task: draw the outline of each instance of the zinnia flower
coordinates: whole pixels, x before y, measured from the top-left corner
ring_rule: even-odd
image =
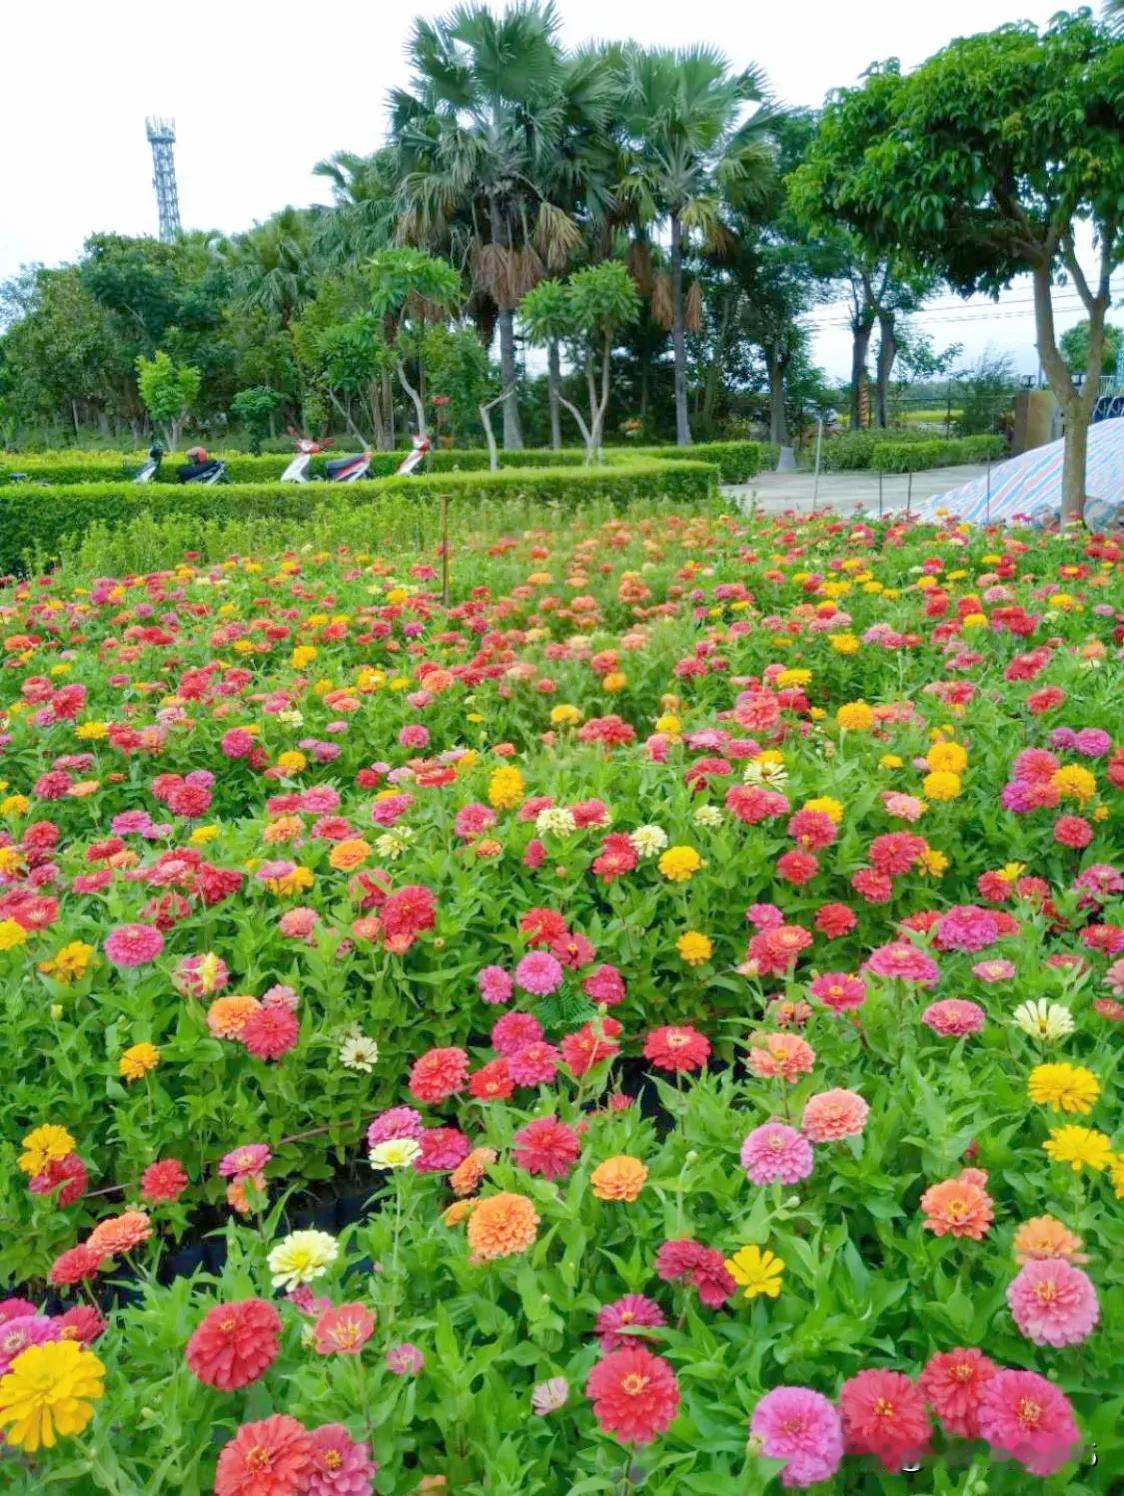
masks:
[[[240,1037],[248,1052],[256,1058],[268,1061],[278,1060],[294,1048],[300,1039],[299,1019],[287,1006],[261,1006],[248,1016],[241,1029]]]
[[[898,1472],[903,1465],[925,1453],[929,1445],[930,1425],[923,1392],[905,1375],[896,1371],[870,1368],[843,1382],[839,1402],[847,1454],[874,1454],[890,1472]]]
[[[1044,999],[1038,999],[1022,1003],[1015,1009],[1011,1021],[1030,1037],[1045,1041],[1055,1041],[1073,1032],[1075,1025],[1071,1012],[1064,1005]]]
[[[344,1424],[325,1424],[311,1432],[312,1467],[308,1485],[304,1489],[304,1496],[370,1496],[374,1489],[374,1480],[379,1467],[371,1458],[369,1446],[353,1439]]]
[[[53,1286],[72,1286],[78,1283],[95,1277],[100,1269],[103,1259],[97,1252],[86,1245],[80,1244],[60,1254],[53,1263],[49,1273],[49,1280]]]
[[[604,1161],[591,1173],[590,1182],[595,1196],[602,1200],[634,1202],[638,1197],[648,1177],[648,1170],[641,1160],[629,1155],[616,1155]]]
[[[755,1128],[743,1141],[739,1158],[751,1182],[759,1185],[773,1182],[794,1183],[807,1177],[813,1169],[813,1152],[809,1140],[792,1127],[774,1120]]]
[[[109,933],[104,943],[106,955],[112,964],[120,968],[131,968],[146,964],[156,959],[164,949],[164,936],[156,926],[144,924],[127,924],[116,928]]]
[[[1048,1105],[1054,1110],[1070,1113],[1088,1114],[1101,1091],[1096,1075],[1084,1067],[1061,1062],[1039,1065],[1032,1070],[1028,1082],[1028,1098],[1035,1103]]]
[[[641,1345],[611,1352],[594,1366],[588,1379],[586,1392],[593,1402],[594,1413],[602,1430],[614,1434],[625,1444],[647,1444],[664,1432],[676,1416],[680,1395],[675,1375],[668,1363]]]
[[[1016,1260],[1021,1264],[1029,1260],[1045,1258],[1063,1258],[1070,1261],[1083,1262],[1088,1258],[1081,1252],[1082,1238],[1051,1216],[1045,1215],[1027,1220],[1015,1232],[1013,1243]]]
[[[327,1309],[318,1319],[314,1328],[314,1349],[321,1355],[337,1354],[358,1355],[375,1330],[375,1316],[361,1303],[348,1303]]]
[[[411,1343],[405,1342],[388,1347],[386,1354],[387,1369],[396,1376],[417,1375],[424,1367],[425,1359],[421,1351]]]
[[[514,976],[516,984],[523,990],[535,996],[548,996],[561,986],[565,973],[561,962],[551,953],[543,951],[532,951],[522,958],[516,967]]]
[[[1020,1332],[1035,1343],[1059,1347],[1082,1342],[1091,1334],[1099,1318],[1099,1304],[1094,1286],[1085,1273],[1064,1259],[1033,1259],[1026,1262],[1007,1288],[1008,1303]]]
[[[863,1097],[848,1089],[838,1088],[812,1096],[806,1103],[801,1123],[804,1134],[814,1143],[830,1142],[861,1134],[865,1126],[870,1107]]]
[[[595,1327],[602,1349],[607,1352],[628,1347],[645,1337],[626,1332],[645,1327],[660,1328],[666,1324],[666,1318],[659,1305],[645,1295],[632,1293],[604,1306],[598,1311]]]
[[[303,1496],[307,1491],[313,1467],[311,1435],[297,1420],[286,1415],[273,1415],[263,1420],[244,1424],[222,1450],[219,1456],[214,1489],[215,1496]]]
[[[533,1175],[539,1175],[549,1180],[566,1177],[581,1154],[581,1142],[575,1131],[552,1115],[530,1122],[516,1132],[513,1141],[513,1159],[517,1165]]]
[[[313,1281],[324,1274],[337,1258],[339,1250],[337,1240],[328,1233],[316,1230],[299,1230],[291,1233],[271,1250],[267,1258],[274,1288],[290,1289]]]
[[[711,1052],[711,1045],[707,1038],[689,1025],[669,1025],[653,1030],[647,1037],[644,1048],[644,1056],[657,1067],[675,1073],[693,1071],[704,1067]]]
[[[749,1050],[748,1063],[754,1074],[766,1078],[781,1078],[791,1084],[796,1084],[800,1075],[811,1073],[815,1059],[815,1050],[803,1039],[797,1035],[789,1033],[771,1033],[763,1036],[763,1045],[760,1037]]]
[[[959,1037],[981,1031],[986,1021],[985,1011],[976,1003],[962,999],[951,998],[940,1000],[928,1006],[921,1015],[922,1022],[934,1032],[943,1037]]]
[[[1081,1437],[1069,1401],[1055,1385],[1039,1374],[1029,1371],[1002,1369],[986,1380],[980,1395],[978,1418],[980,1435],[996,1449],[1005,1451],[1034,1475],[1048,1476],[1059,1470],[1072,1456]]]
[[[60,1437],[70,1437],[82,1432],[94,1414],[92,1403],[104,1394],[104,1365],[94,1353],[74,1339],[61,1339],[44,1344],[31,1346],[16,1357],[0,1381],[0,1429],[6,1429],[6,1444],[33,1454],[41,1447],[52,1448]]]
[[[733,1294],[737,1283],[726,1268],[721,1253],[691,1239],[679,1239],[664,1242],[658,1250],[656,1261],[657,1275],[667,1282],[689,1282],[697,1291],[702,1302],[709,1307],[716,1308],[722,1306]]]
[[[754,1243],[739,1249],[732,1258],[726,1260],[725,1266],[737,1286],[743,1288],[745,1299],[752,1300],[761,1294],[776,1299],[780,1295],[785,1262],[770,1250],[763,1250]]]
[[[148,1204],[170,1203],[176,1201],[187,1187],[189,1180],[183,1165],[177,1159],[157,1160],[148,1166],[141,1175],[140,1186],[141,1197]]]
[[[409,1087],[412,1095],[420,1101],[430,1103],[444,1100],[462,1089],[467,1078],[469,1066],[468,1056],[463,1049],[456,1047],[432,1048],[415,1062],[410,1072]]]
[[[565,1377],[556,1377],[536,1384],[532,1390],[531,1398],[532,1410],[537,1416],[544,1417],[559,1410],[566,1405],[569,1395],[569,1383]]]
[[[34,1129],[23,1138],[19,1166],[24,1173],[33,1176],[43,1173],[50,1163],[61,1161],[76,1150],[76,1141],[66,1128],[52,1124],[45,1124]]]
[[[151,1237],[152,1227],[148,1215],[141,1211],[127,1211],[116,1217],[109,1218],[99,1223],[88,1236],[86,1244],[93,1250],[100,1252],[104,1256],[116,1256],[126,1254]]]
[[[921,1197],[920,1205],[925,1217],[923,1226],[939,1237],[947,1234],[959,1238],[983,1239],[994,1218],[993,1204],[984,1187],[988,1176],[982,1170],[966,1169],[956,1178],[943,1181],[930,1187]]]
[[[766,1458],[785,1461],[781,1476],[782,1485],[791,1488],[803,1488],[832,1478],[843,1458],[843,1436],[840,1418],[831,1402],[820,1393],[802,1386],[779,1386],[767,1393],[756,1405],[750,1421],[750,1433],[760,1442],[761,1452]]]
[[[947,1352],[933,1355],[919,1377],[920,1388],[947,1432],[960,1437],[975,1438],[979,1437],[978,1406],[984,1384],[1000,1368],[977,1348],[960,1348]]]
[[[422,1149],[418,1140],[408,1137],[386,1139],[378,1143],[369,1151],[369,1163],[374,1170],[395,1170],[407,1167],[415,1162],[421,1155]]]
[[[228,1304],[219,1304],[210,1309],[191,1336],[186,1349],[186,1363],[199,1381],[225,1392],[236,1390],[257,1381],[274,1361],[279,1353],[282,1322],[275,1305],[260,1299],[249,1299]]]
[[[535,1242],[540,1218],[531,1201],[525,1196],[512,1192],[502,1192],[479,1199],[469,1219],[467,1234],[469,1247],[478,1258],[494,1259],[527,1251]]]
[[[1049,1138],[1043,1145],[1044,1150],[1056,1162],[1069,1164],[1076,1174],[1085,1166],[1096,1172],[1103,1172],[1113,1162],[1113,1153],[1110,1140],[1105,1134],[1097,1130],[1073,1124],[1051,1129]]]

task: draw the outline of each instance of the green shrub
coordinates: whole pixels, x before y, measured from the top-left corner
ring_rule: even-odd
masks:
[[[927,439],[924,433],[915,433],[905,430],[885,430],[873,429],[840,433],[825,440],[822,447],[821,468],[825,471],[842,471],[876,469],[875,451],[887,443],[923,442]],[[814,444],[805,455],[809,460],[814,459]]]
[[[85,452],[50,452],[38,454],[12,454],[0,458],[0,487],[6,486],[13,471],[26,473],[32,481],[61,485],[128,481],[146,459],[143,453]],[[761,466],[761,446],[752,440],[702,444],[686,451],[675,446],[607,449],[605,455],[606,465],[616,466],[644,461],[700,460],[717,465],[722,483],[745,483]],[[260,456],[234,452],[218,454],[226,462],[228,480],[235,485],[277,482],[291,458],[291,454],[265,453]],[[559,452],[539,449],[498,453],[501,470],[584,467],[584,450],[569,447]],[[485,449],[435,449],[430,458],[432,473],[488,471],[489,461]],[[397,451],[371,455],[371,479],[393,476],[406,453]],[[164,457],[159,484],[163,486],[176,484],[176,470],[186,459],[179,453]],[[314,479],[321,474],[334,451],[313,458],[311,470]]]
[[[299,522],[323,505],[350,507],[382,497],[418,503],[444,497],[461,504],[508,498],[571,506],[596,497],[622,506],[634,501],[661,498],[682,501],[703,499],[715,492],[720,470],[713,464],[696,461],[644,461],[635,459],[597,468],[550,468],[492,473],[436,473],[422,477],[390,478],[360,485],[255,483],[209,486],[140,486],[119,482],[90,482],[61,486],[11,486],[0,489],[0,574],[17,570],[29,554],[41,564],[58,554],[65,537],[79,537],[96,520],[115,526],[145,512],[192,516],[197,522],[260,519]]]
[[[874,462],[876,468],[887,473],[908,473],[939,467],[979,462],[1005,455],[1007,445],[1001,436],[975,436],[961,439],[936,439],[919,442],[892,443],[887,441],[879,445]]]

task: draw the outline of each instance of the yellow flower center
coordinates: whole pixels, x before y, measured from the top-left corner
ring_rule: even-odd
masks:
[[[647,1386],[649,1378],[638,1373],[631,1373],[622,1378],[621,1389],[631,1396],[639,1396]]]

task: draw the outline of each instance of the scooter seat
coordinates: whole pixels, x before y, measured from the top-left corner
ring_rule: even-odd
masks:
[[[340,472],[353,464],[361,458],[357,455],[353,455],[328,461],[325,465],[325,471],[329,477],[333,477]]]

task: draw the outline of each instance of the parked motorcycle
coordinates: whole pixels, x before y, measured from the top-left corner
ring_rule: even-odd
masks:
[[[282,482],[306,483],[310,481],[309,471],[312,457],[333,445],[331,437],[320,440],[299,436],[296,432],[292,432],[296,440],[297,454],[286,468],[281,477]],[[327,481],[345,483],[355,482],[368,476],[370,469],[370,454],[366,452],[332,460],[325,464],[325,474]]]
[[[420,473],[424,461],[431,449],[431,444],[427,436],[413,435],[412,440],[412,449],[403,460],[396,471],[396,476],[405,476]]]
[[[210,459],[206,449],[202,447],[193,447],[186,452],[188,462],[177,470],[177,481],[182,484],[198,484],[209,486],[226,481],[226,465],[221,459]]]
[[[151,483],[157,479],[164,454],[164,449],[155,443],[150,449],[148,459],[136,473],[133,479],[134,483],[143,484]]]

